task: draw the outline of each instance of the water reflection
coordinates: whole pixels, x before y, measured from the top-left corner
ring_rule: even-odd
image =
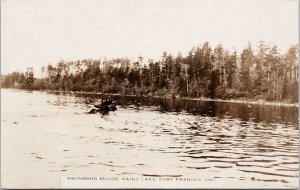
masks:
[[[124,106],[135,105],[137,109],[141,106],[156,106],[157,110],[161,111],[162,113],[167,112],[186,112],[195,115],[208,116],[212,117],[225,118],[238,118],[244,121],[262,122],[271,123],[280,123],[288,125],[297,125],[298,121],[298,108],[291,106],[269,105],[256,104],[236,103],[212,101],[191,100],[185,99],[171,99],[151,97],[122,96],[118,95],[111,95],[111,97],[118,101],[119,105]],[[98,99],[102,97],[101,95],[93,94],[76,94],[77,97],[92,97]]]

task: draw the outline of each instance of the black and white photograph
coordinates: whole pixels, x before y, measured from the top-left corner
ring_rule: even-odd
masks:
[[[299,55],[298,36],[298,0],[7,0],[1,0],[1,178],[1,188],[10,189],[61,189],[114,188],[223,189],[294,189],[299,188],[299,118],[298,109],[299,85],[298,62]]]

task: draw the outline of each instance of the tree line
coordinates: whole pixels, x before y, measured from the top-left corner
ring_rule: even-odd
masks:
[[[226,99],[243,99],[293,102],[298,102],[298,46],[296,45],[290,47],[286,53],[280,54],[277,46],[270,46],[263,42],[258,45],[257,50],[253,49],[250,43],[243,50],[239,55],[235,52],[231,53],[220,44],[213,49],[207,41],[201,46],[193,47],[185,57],[179,53],[175,56],[166,52],[163,53],[161,59],[157,61],[150,59],[145,63],[143,57],[139,57],[136,61],[131,61],[126,58],[108,59],[87,59],[71,61],[66,61],[62,60],[55,65],[50,64],[46,67],[41,68],[42,78],[35,78],[32,66],[25,73],[19,72],[13,72],[7,75],[1,76],[1,86],[5,88],[17,88],[33,90],[53,90],[99,92],[108,93],[130,94],[152,96],[186,97],[201,98],[199,97]]]

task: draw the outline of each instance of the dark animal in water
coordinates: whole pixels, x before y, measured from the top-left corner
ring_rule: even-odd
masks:
[[[93,109],[89,112],[87,113],[91,114],[102,113],[100,114],[105,115],[109,113],[109,111],[116,111],[117,109],[116,105],[114,104],[117,102],[113,102],[111,99],[107,99],[103,101],[99,104],[93,105],[98,109]]]

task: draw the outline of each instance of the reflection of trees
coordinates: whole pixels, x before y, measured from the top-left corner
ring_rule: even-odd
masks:
[[[192,100],[184,99],[172,99],[168,98],[148,97],[137,96],[115,95],[111,95],[111,98],[118,101],[118,105],[136,105],[137,107],[142,106],[152,106],[159,107],[162,112],[180,112],[184,110],[188,113],[196,115],[215,117],[220,119],[227,118],[237,118],[243,121],[250,121],[256,123],[264,122],[269,123],[282,123],[288,125],[297,126],[294,124],[298,123],[298,111],[297,107],[280,106],[276,106],[255,104],[247,105],[249,104],[211,101]],[[105,98],[109,96],[107,95],[84,93],[73,94],[80,98],[92,97],[93,98]],[[60,92],[57,92],[57,95],[60,95]]]
[[[217,107],[214,101],[210,101],[209,104],[209,116],[214,117],[217,115]]]

